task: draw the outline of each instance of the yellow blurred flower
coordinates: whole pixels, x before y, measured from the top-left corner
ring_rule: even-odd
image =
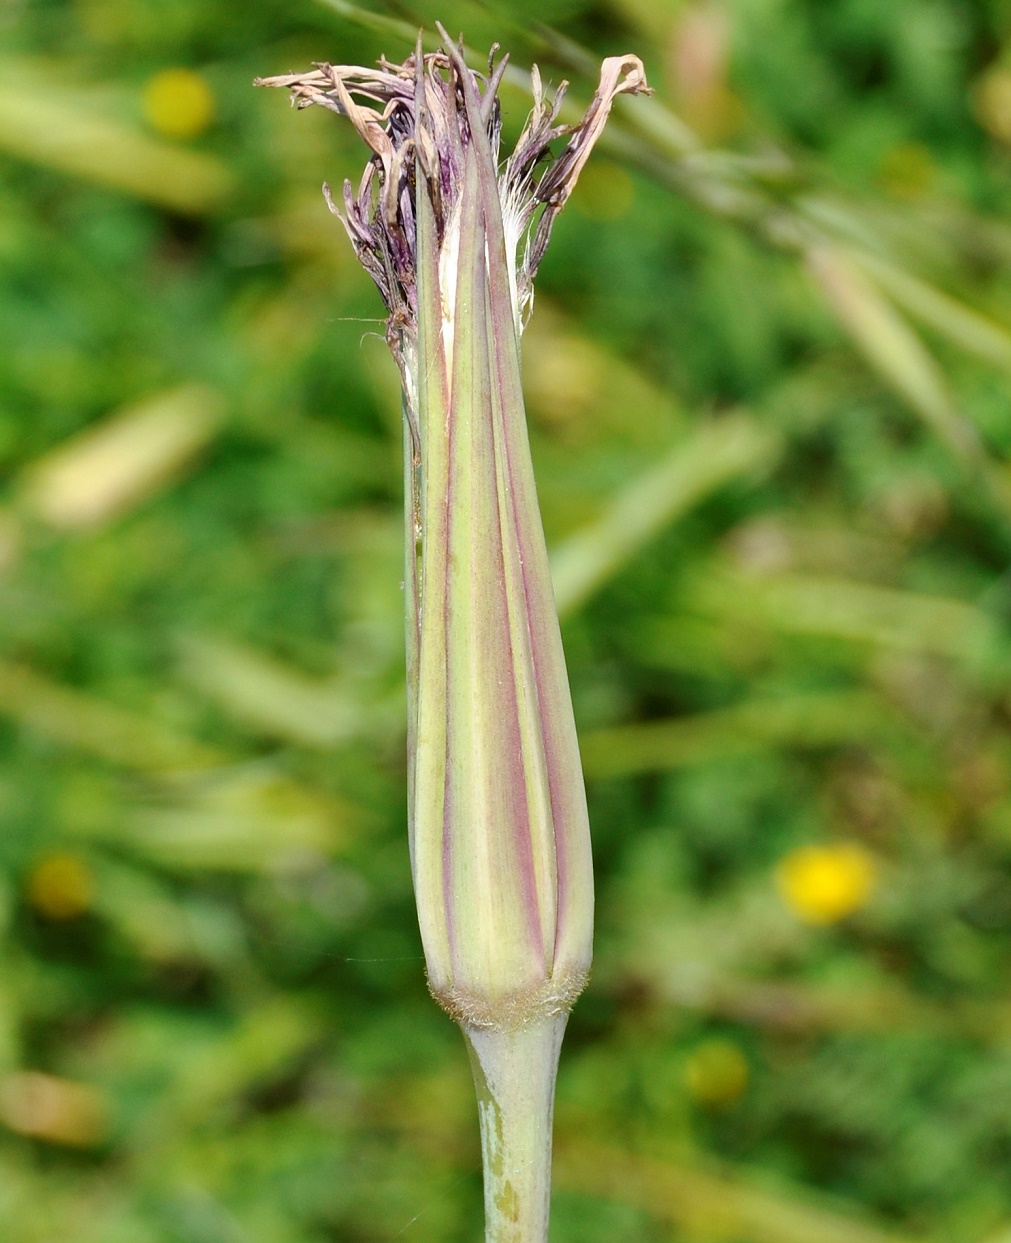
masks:
[[[880,183],[885,190],[896,197],[914,200],[921,197],[932,188],[936,180],[936,166],[929,148],[921,143],[902,143],[888,150],[879,162],[878,177]]]
[[[84,914],[90,907],[94,894],[94,880],[86,864],[78,856],[65,852],[55,852],[43,858],[29,874],[26,887],[28,900],[39,913],[52,920],[69,920]]]
[[[213,93],[205,78],[192,70],[181,68],[170,68],[157,73],[145,85],[143,100],[144,112],[150,125],[159,133],[169,138],[186,139],[198,136],[207,129],[214,117],[215,103]]]
[[[690,1097],[704,1105],[715,1108],[733,1104],[745,1093],[749,1078],[749,1067],[744,1055],[736,1044],[726,1039],[711,1039],[701,1043],[691,1053],[685,1066],[685,1087]]]
[[[813,924],[829,924],[840,920],[867,904],[877,879],[874,859],[861,847],[853,842],[832,845],[799,847],[781,859],[776,871],[778,888],[785,903],[800,919]]]

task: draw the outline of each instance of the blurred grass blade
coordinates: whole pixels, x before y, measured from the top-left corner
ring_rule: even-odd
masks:
[[[594,522],[564,540],[552,553],[552,578],[560,615],[578,608],[637,555],[662,529],[732,479],[758,472],[769,465],[779,447],[775,436],[744,415],[702,426],[689,440],[681,442],[664,460],[632,481]]]
[[[951,1007],[932,1007],[891,979],[877,984],[815,985],[784,978],[757,980],[719,969],[708,973],[671,970],[669,964],[656,959],[644,972],[665,1002],[703,1014],[772,1031],[800,1033],[835,1032],[886,1033],[900,1031],[951,1035],[954,1030],[963,1035]],[[1000,1028],[1000,1040],[1006,1035],[1006,1021]]]
[[[200,215],[222,207],[235,185],[230,171],[213,156],[180,148],[150,137],[118,118],[104,115],[95,106],[87,90],[52,85],[52,70],[7,59],[0,61],[0,151],[102,185],[183,214]]]
[[[902,1032],[938,1040],[969,1040],[997,1047],[1004,1045],[1011,1034],[1011,1010],[1006,1003],[959,999],[938,1003],[923,999],[892,976],[875,983],[809,984],[786,978],[755,980],[743,971],[738,976],[725,971],[708,972],[671,969],[670,958],[657,956],[640,974],[664,1002],[702,1014],[773,1031],[800,1033],[852,1032],[873,1035]]]
[[[885,1231],[838,1210],[822,1206],[796,1188],[779,1193],[737,1177],[719,1176],[681,1162],[655,1160],[602,1147],[560,1130],[555,1176],[559,1186],[609,1198],[641,1208],[662,1221],[673,1222],[691,1238],[747,1239],[749,1243],[913,1243],[909,1237]]]
[[[870,365],[893,391],[923,419],[962,460],[977,462],[981,455],[980,444],[974,428],[957,414],[951,402],[941,370],[915,333],[868,279],[841,250],[827,246],[811,248],[807,256],[808,268],[840,322]]]
[[[0,663],[0,714],[63,744],[137,771],[187,770],[214,767],[223,760],[218,752],[194,740],[178,734],[141,715],[117,707],[79,690],[63,686],[22,664]]]
[[[245,765],[190,780],[179,781],[167,789],[164,799],[136,809],[120,839],[138,853],[170,868],[284,875],[318,870],[328,857],[346,841],[350,817],[348,808],[336,799],[302,785],[269,768]]]
[[[159,775],[159,801],[133,807],[126,827],[103,820],[80,830],[92,837],[120,843],[167,866],[246,872],[290,872],[314,866],[344,840],[353,815],[349,805],[264,766],[234,765],[226,754],[174,733],[141,716],[110,705],[80,691],[60,686],[22,665],[0,663],[0,713],[65,744],[137,772]]]
[[[166,964],[203,961],[206,957],[197,945],[187,905],[177,900],[166,880],[141,869],[103,861],[95,896],[95,909],[128,945],[146,961]]]
[[[22,481],[21,502],[27,512],[48,525],[66,531],[98,527],[116,519],[174,480],[208,442],[221,420],[224,402],[218,393],[202,385],[187,384],[144,401],[78,433],[26,468]]]
[[[929,652],[965,662],[985,664],[999,647],[1001,635],[989,616],[972,605],[955,599],[910,592],[842,579],[797,574],[765,579],[750,575],[710,573],[700,577],[691,602],[704,611],[764,623],[785,633],[821,635],[865,642],[901,650]]]
[[[310,1004],[290,995],[268,995],[258,1003],[254,1002],[230,1029],[189,1044],[169,1088],[159,1094],[158,1100],[130,1141],[138,1161],[144,1165],[162,1160],[166,1146],[178,1142],[181,1134],[207,1123],[228,1101],[238,1106],[240,1098],[253,1092],[259,1084],[273,1082],[296,1069],[305,1050],[320,1039],[325,1027],[324,1017]],[[116,1035],[127,1044],[133,1038],[128,1017]]]
[[[0,1121],[14,1133],[36,1141],[73,1148],[91,1148],[103,1142],[107,1135],[109,1118],[108,1102],[103,1094],[91,1085],[35,1071],[19,1070],[0,1078]]]
[[[896,712],[877,694],[860,690],[752,701],[722,709],[669,720],[652,721],[597,730],[582,735],[580,744],[584,767],[587,777],[610,777],[646,771],[664,771],[691,764],[705,763],[742,753],[784,748],[871,744],[890,735],[908,736],[910,732]]]
[[[416,24],[389,15],[368,10],[344,0],[316,0],[317,3],[337,13],[359,27],[383,35],[389,35],[401,41],[408,47],[414,46],[418,37],[418,28]],[[439,36],[433,31],[422,31],[423,48],[428,51],[440,45]]]
[[[865,270],[888,295],[909,314],[974,356],[1011,373],[1011,331],[987,316],[915,276],[869,252],[856,249],[849,253],[856,264]]]
[[[366,707],[351,703],[334,680],[314,679],[254,648],[217,637],[190,635],[180,641],[183,675],[199,693],[213,700],[234,717],[267,734],[297,744],[330,749],[367,730]]]

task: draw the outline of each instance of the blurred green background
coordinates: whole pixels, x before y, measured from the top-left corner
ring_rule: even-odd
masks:
[[[530,425],[582,740],[600,882],[596,973],[571,1022],[559,1084],[554,1235],[558,1243],[664,1239],[688,1243],[1007,1243],[1011,1238],[1011,575],[1011,5],[998,0],[514,0],[498,17],[469,0],[361,14],[341,0],[2,0],[0,7],[0,919],[0,1235],[10,1243],[448,1243],[481,1237],[476,1111],[459,1034],[426,995],[410,887],[405,830],[399,397],[374,291],[320,197],[320,182],[358,176],[364,157],[348,126],[250,87],[254,75],[406,55],[417,24],[440,19],[482,51],[495,40],[586,104],[600,55],[640,52],[658,95],[623,104],[554,234],[524,350]],[[525,103],[507,87],[507,130],[517,133]]]

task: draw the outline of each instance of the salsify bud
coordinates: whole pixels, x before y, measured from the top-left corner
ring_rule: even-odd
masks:
[[[536,68],[532,72],[533,109],[514,151],[501,165],[498,88],[507,64],[504,57],[484,75],[472,72],[440,26],[445,49],[425,56],[420,48],[401,66],[382,60],[377,69],[321,64],[311,73],[263,79],[262,84],[289,87],[299,107],[318,103],[348,118],[372,152],[357,190],[346,182],[341,207],[324,191],[389,308],[388,338],[401,371],[405,398],[405,479],[410,843],[416,899],[431,991],[469,1035],[487,1139],[513,1149],[542,1145],[564,1017],[585,983],[591,956],[593,889],[588,819],[569,690],[532,470],[521,387],[519,338],[531,305],[533,279],[551,232],[618,94],[647,91],[642,63],[633,56],[605,59],[597,92],[579,125],[557,123],[564,85],[547,101]],[[518,1075],[528,1093],[547,1095],[547,1115],[505,1139],[512,1117],[541,1107],[506,1103]],[[519,1193],[500,1177],[490,1194],[502,1222]],[[546,1220],[546,1184],[530,1193],[545,1203],[532,1214]],[[507,1237],[534,1237],[533,1225]]]

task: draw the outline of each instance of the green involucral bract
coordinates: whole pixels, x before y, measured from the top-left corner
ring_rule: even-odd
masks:
[[[461,152],[461,192],[439,246],[431,195],[420,178],[417,195],[418,267],[418,426],[421,470],[419,507],[421,542],[417,600],[419,631],[416,685],[412,835],[415,888],[431,988],[451,1013],[476,1025],[511,1025],[540,1010],[566,1012],[582,987],[590,962],[593,900],[589,831],[571,706],[527,439],[519,369],[519,346],[495,167],[472,80],[462,86],[472,138]]]
[[[440,27],[446,50],[424,56],[420,48],[403,64],[368,68],[321,65],[312,73],[261,80],[290,89],[299,107],[318,103],[348,117],[372,152],[357,192],[346,182],[342,210],[328,197],[391,312],[387,333],[403,377],[405,402],[411,860],[430,987],[454,1017],[479,1026],[513,1027],[538,1014],[566,1013],[585,982],[592,950],[592,872],[586,808],[568,686],[529,451],[520,379],[519,336],[531,303],[533,279],[548,237],[618,93],[648,90],[640,60],[629,55],[604,61],[598,90],[580,125],[556,123],[565,83],[548,103],[536,69],[532,73],[533,110],[513,153],[499,170],[500,109],[497,95],[505,58],[485,76],[472,72]],[[552,160],[549,144],[564,139],[564,149]]]

